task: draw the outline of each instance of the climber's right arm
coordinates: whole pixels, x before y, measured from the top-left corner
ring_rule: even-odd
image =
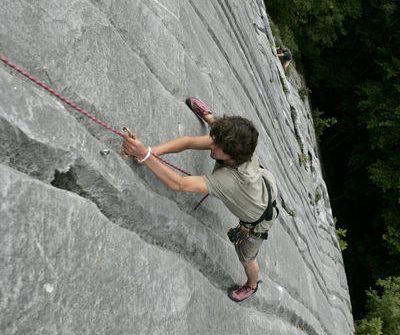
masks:
[[[153,147],[153,152],[157,155],[161,155],[171,153],[176,153],[181,152],[188,149],[205,150],[210,149],[213,142],[211,137],[208,134],[203,136],[188,136],[180,137],[175,139],[158,145]]]

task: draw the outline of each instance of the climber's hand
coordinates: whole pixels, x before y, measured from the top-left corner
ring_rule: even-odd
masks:
[[[146,156],[148,150],[143,144],[135,135],[126,133],[124,135],[123,150],[126,155],[133,156],[138,159],[141,159]]]

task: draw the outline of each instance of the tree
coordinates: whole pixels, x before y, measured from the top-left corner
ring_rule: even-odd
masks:
[[[367,301],[367,306],[368,310],[367,317],[356,324],[356,331],[357,335],[400,335],[400,277],[390,277],[383,280],[378,280],[377,285],[380,291],[374,290],[369,290],[367,293],[368,300]]]
[[[281,31],[291,40],[292,34],[295,38],[295,42],[288,46],[297,51],[298,45],[302,45],[299,55],[311,53],[312,54],[319,53],[320,48],[332,46],[339,36],[345,33],[344,24],[344,20],[348,17],[358,17],[360,14],[360,0],[321,0],[317,1],[313,0],[290,0],[288,1],[265,1],[267,9],[273,19],[279,26]]]
[[[397,0],[291,0],[286,1],[268,0],[266,4],[269,14],[279,27],[284,27],[285,34],[293,38],[293,44],[300,47],[295,57],[297,67],[300,62],[308,85],[313,93],[311,97],[313,105],[324,112],[327,119],[335,118],[338,123],[331,127],[326,127],[321,137],[321,149],[325,173],[334,213],[347,232],[348,250],[344,257],[352,301],[354,315],[360,318],[364,316],[365,290],[381,278],[400,275],[400,154],[400,32],[399,28],[400,4]],[[362,326],[373,334],[380,332],[380,318],[364,319]]]

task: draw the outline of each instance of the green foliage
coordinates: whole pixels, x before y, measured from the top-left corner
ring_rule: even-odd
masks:
[[[291,53],[295,53],[299,52],[299,50],[293,33],[287,25],[276,25],[273,20],[270,20],[271,30],[274,37],[277,42],[277,46],[278,45],[283,48],[282,41],[283,41],[284,46],[288,48],[293,52]]]
[[[336,234],[339,244],[341,251],[343,251],[347,249],[348,245],[347,241],[345,240],[347,232],[347,229],[341,228],[336,228],[337,220],[336,216],[334,219],[334,225],[336,230]]]
[[[281,38],[284,43],[285,47],[289,48],[294,55],[298,54],[299,50],[298,43],[297,45],[296,39],[291,29],[286,25],[280,28],[280,34]]]
[[[400,5],[398,0],[363,1],[359,0],[290,0],[286,1],[268,0],[266,4],[268,13],[281,29],[283,43],[297,48],[293,53],[297,67],[303,70],[309,87],[313,90],[312,103],[319,108],[313,113],[316,136],[319,142],[327,175],[333,182],[331,186],[334,209],[339,216],[350,224],[344,228],[349,229],[348,240],[353,252],[347,254],[347,262],[355,268],[349,272],[355,277],[350,282],[353,299],[355,290],[361,295],[366,287],[360,287],[374,278],[400,275],[400,178],[400,38],[399,29]],[[359,334],[386,334],[384,317],[369,316],[358,325],[364,332]],[[361,299],[353,304],[354,312],[363,313],[364,303]],[[326,112],[325,119],[319,109]],[[332,128],[337,119],[338,125]],[[381,329],[379,319],[383,322]]]
[[[383,219],[385,223],[386,227],[386,233],[383,235],[383,239],[386,241],[389,252],[395,259],[395,264],[396,264],[392,270],[396,270],[396,273],[400,273],[400,265],[398,261],[400,254],[400,210],[399,206],[392,206],[394,207],[386,208],[383,212]]]
[[[369,165],[368,169],[371,179],[377,186],[381,188],[383,193],[391,193],[392,202],[400,199],[400,157],[399,153],[400,141],[400,80],[399,76],[385,81],[386,74],[382,73],[382,81],[369,81],[359,86],[361,99],[359,103],[359,108],[363,112],[359,118],[360,124],[368,130],[373,161]],[[400,72],[400,62],[397,71]]]
[[[400,257],[400,211],[399,207],[400,201],[400,157],[399,153],[400,145],[400,59],[390,50],[400,47],[400,36],[389,44],[384,41],[375,41],[376,49],[373,53],[376,66],[374,78],[358,85],[358,92],[360,99],[358,106],[361,113],[358,119],[361,126],[367,129],[370,149],[368,153],[367,168],[371,180],[381,191],[385,207],[382,212],[382,222],[386,228],[386,232],[383,237],[390,254],[395,257]],[[398,14],[395,13],[396,5],[394,1],[386,1],[376,16],[381,19],[382,28],[390,30],[398,19]],[[400,271],[400,266],[396,265],[392,270]],[[372,42],[372,38],[368,36],[368,41]]]
[[[297,49],[297,45],[301,45],[302,53],[305,49],[314,49],[314,53],[318,51],[322,46],[331,46],[340,34],[344,34],[344,21],[346,17],[358,17],[360,14],[360,0],[343,1],[337,0],[322,0],[318,1],[308,0],[295,0],[283,1],[274,0],[265,2],[268,11],[277,25],[280,27],[281,35],[284,42],[289,48],[293,48],[292,52],[296,53]]]
[[[300,97],[302,100],[303,102],[307,96],[308,98],[308,96],[311,92],[311,90],[305,86],[302,86],[299,90],[298,92]]]
[[[328,128],[337,123],[337,119],[333,117],[329,118],[322,118],[323,112],[322,112],[317,109],[313,110],[313,116],[315,133],[317,140],[318,141],[319,141],[323,133],[325,128]]]
[[[391,254],[396,255],[400,255],[400,233],[398,229],[393,225],[388,225],[387,229],[387,233],[383,235],[384,240],[387,242],[387,245]]]
[[[363,112],[359,118],[361,125],[368,129],[371,136],[371,143],[374,149],[379,149],[391,147],[399,143],[398,133],[400,126],[400,102],[398,98],[400,93],[400,81],[399,76],[391,82],[385,80],[384,75],[377,81],[369,81],[359,85],[359,91],[361,98],[359,105],[360,110]],[[400,64],[397,71],[400,72]]]
[[[359,335],[383,335],[382,329],[383,321],[379,318],[371,318],[370,320],[366,319],[363,319],[356,324],[356,334]]]
[[[339,243],[339,244],[341,251],[343,251],[347,249],[348,243],[343,239],[345,238],[347,233],[347,229],[339,228],[337,230],[336,228],[336,233]]]
[[[397,164],[396,159],[391,159],[388,157],[384,162],[379,158],[373,163],[368,167],[368,172],[369,170],[371,180],[379,187],[381,188],[383,192],[395,192],[399,193],[400,177],[400,170],[397,170]],[[390,154],[395,156],[396,154],[395,152]]]
[[[299,154],[298,153],[298,157],[300,166],[306,166],[309,160],[309,159],[308,155],[303,152]]]
[[[367,293],[368,300],[367,301],[367,306],[368,310],[367,317],[359,322],[357,326],[357,335],[371,334],[394,335],[400,335],[400,277],[388,277],[390,278],[377,280],[378,290],[369,290]]]

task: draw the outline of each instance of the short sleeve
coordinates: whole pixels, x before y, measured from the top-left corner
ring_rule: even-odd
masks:
[[[214,171],[211,175],[205,176],[205,181],[210,195],[218,198],[222,200],[228,195],[229,191],[229,185],[232,185],[232,178],[231,174],[226,169],[222,168]]]

